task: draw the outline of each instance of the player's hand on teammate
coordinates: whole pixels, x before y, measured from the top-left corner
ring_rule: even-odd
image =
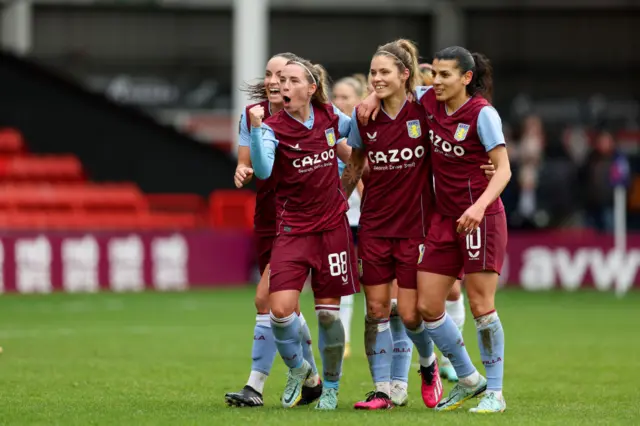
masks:
[[[457,233],[463,233],[470,234],[476,231],[480,223],[483,219],[485,211],[485,208],[477,204],[474,204],[470,207],[469,207],[457,221]]]
[[[250,182],[253,176],[253,169],[247,166],[239,165],[236,169],[234,176],[234,183],[237,188],[241,188],[246,185]]]
[[[358,120],[363,126],[367,125],[370,118],[375,121],[376,118],[380,110],[381,104],[380,100],[374,95],[376,94],[371,94],[357,106],[357,116]]]
[[[260,105],[257,105],[252,108],[249,111],[250,116],[251,126],[257,128],[261,127],[262,121],[264,118],[265,114],[264,107]]]
[[[489,180],[495,175],[496,171],[495,172],[495,167],[489,159],[489,164],[480,166],[482,170],[483,169],[485,173],[486,178]]]

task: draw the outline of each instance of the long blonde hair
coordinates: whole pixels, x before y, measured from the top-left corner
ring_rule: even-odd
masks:
[[[412,41],[405,39],[399,39],[378,47],[374,57],[382,55],[386,56],[394,60],[398,68],[402,73],[406,68],[409,72],[409,77],[405,84],[406,91],[410,93],[414,91],[416,86],[420,85],[421,80],[421,76],[419,68],[419,57],[417,47]]]

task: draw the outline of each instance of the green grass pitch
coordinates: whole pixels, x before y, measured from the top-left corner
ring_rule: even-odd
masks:
[[[505,391],[508,409],[503,415],[473,416],[465,411],[476,401],[453,413],[438,413],[428,410],[420,400],[418,374],[410,372],[410,406],[383,412],[356,412],[351,406],[372,388],[362,344],[362,295],[357,295],[354,316],[352,357],[345,361],[338,411],[317,413],[310,406],[286,410],[280,407],[279,396],[285,381],[285,368],[278,357],[265,390],[265,407],[256,409],[226,408],[223,395],[244,385],[249,371],[254,318],[253,289],[165,293],[23,296],[6,294],[0,298],[0,345],[4,350],[0,357],[0,425],[40,424],[73,425],[329,425],[435,425],[480,424],[497,425],[562,424],[640,424],[640,293],[631,293],[621,300],[609,293],[586,292],[568,293],[529,293],[513,290],[499,292],[498,309],[506,331]],[[473,323],[468,315],[465,331],[466,342],[476,365],[480,366]],[[317,334],[311,295],[302,294],[303,311],[311,324],[313,336]]]

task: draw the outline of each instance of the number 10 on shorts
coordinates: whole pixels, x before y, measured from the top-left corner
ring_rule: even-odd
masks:
[[[330,275],[333,276],[347,275],[347,253],[348,252],[344,251],[339,253],[333,253],[328,255],[328,259],[330,270]]]
[[[478,259],[480,254],[481,242],[482,244],[481,235],[481,231],[479,226],[475,232],[466,235],[466,246],[468,254],[471,259]]]

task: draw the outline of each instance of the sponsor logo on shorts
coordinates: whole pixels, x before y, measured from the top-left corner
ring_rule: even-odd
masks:
[[[422,263],[423,258],[424,256],[425,248],[424,244],[420,244],[418,248],[419,250],[419,258],[417,263],[419,264]]]
[[[359,277],[362,277],[363,275],[363,266],[362,259],[358,259],[358,269]]]
[[[289,226],[286,226],[283,228],[285,232],[291,232],[292,230],[293,229]]]

